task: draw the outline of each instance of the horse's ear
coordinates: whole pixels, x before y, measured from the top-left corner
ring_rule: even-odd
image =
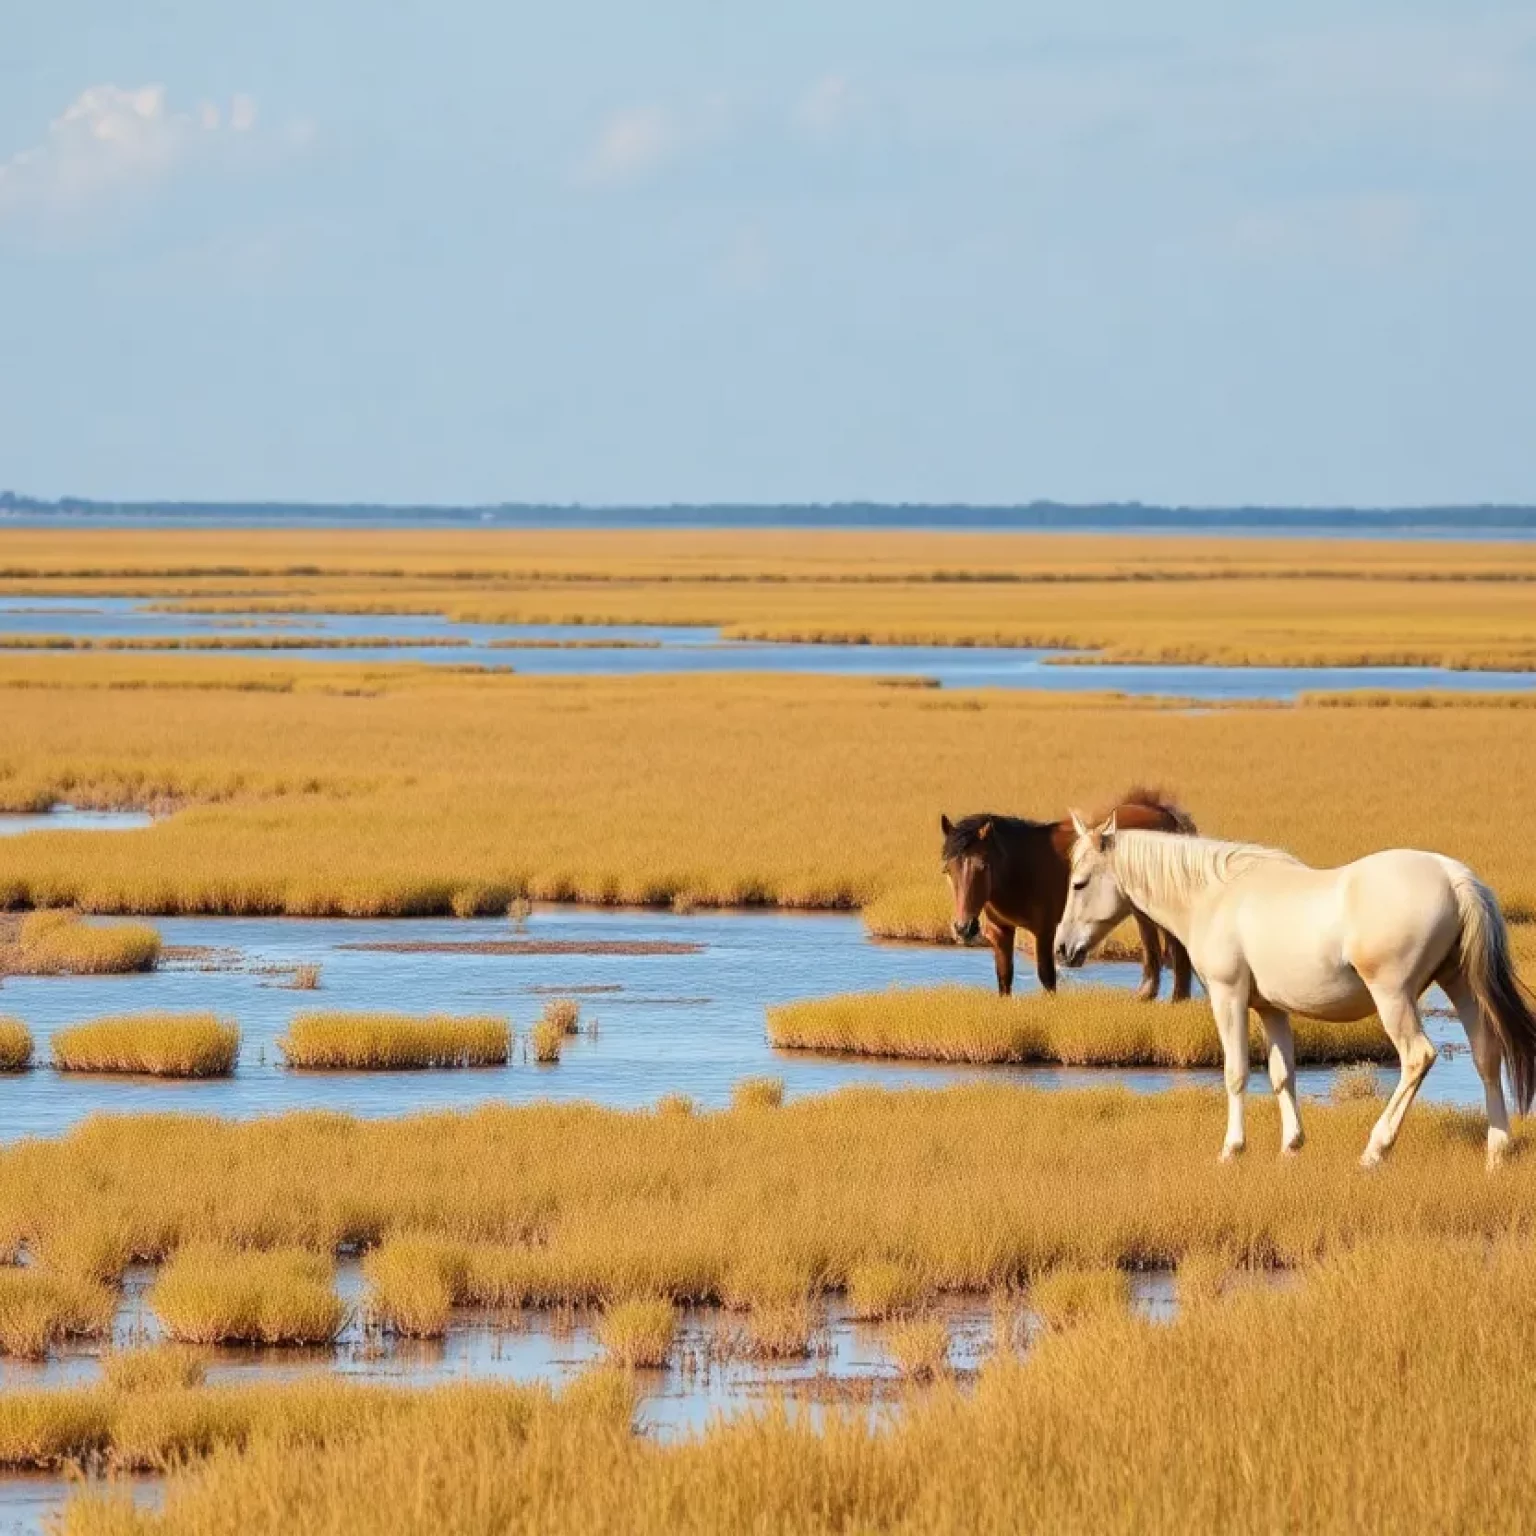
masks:
[[[1112,812],[1096,831],[1100,849],[1107,847],[1114,840],[1117,830],[1117,812]]]
[[[990,821],[985,821],[979,828],[977,834],[978,841],[986,841],[991,834],[994,824]]]
[[[1089,830],[1080,813],[1074,809],[1069,812],[1075,833],[1078,838],[1085,838],[1089,836]]]
[[[941,813],[941,831],[947,838],[953,831],[953,825],[947,815]]]

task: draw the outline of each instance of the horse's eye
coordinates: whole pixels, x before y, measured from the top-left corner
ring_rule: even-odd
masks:
[[[1072,889],[1075,891],[1081,891],[1086,889],[1089,883],[1089,879],[1086,877],[1072,882]]]

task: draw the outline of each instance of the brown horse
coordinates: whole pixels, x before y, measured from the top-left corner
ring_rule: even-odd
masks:
[[[985,813],[952,822],[943,815],[943,867],[955,898],[953,931],[958,941],[969,944],[983,933],[993,950],[999,993],[1006,996],[1013,990],[1015,932],[1022,927],[1033,936],[1038,979],[1046,991],[1056,990],[1055,933],[1067,901],[1070,879],[1070,854],[1076,835],[1071,819],[1049,823]],[[1183,1000],[1190,995],[1191,965],[1183,945],[1138,911],[1134,913],[1143,948],[1143,977],[1137,995],[1144,1000],[1156,999],[1160,986],[1164,950],[1174,972],[1173,1001]],[[1132,788],[1113,812],[1120,828],[1194,834],[1196,824],[1177,805],[1150,791]]]

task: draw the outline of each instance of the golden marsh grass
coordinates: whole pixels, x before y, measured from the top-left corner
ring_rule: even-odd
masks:
[[[24,975],[88,975],[133,973],[153,970],[159,958],[161,942],[158,932],[148,925],[136,923],[101,924],[84,922],[76,911],[42,910],[25,915],[8,941],[6,932],[0,932],[0,972]]]
[[[895,1363],[905,1377],[920,1381],[930,1381],[946,1373],[949,1367],[950,1334],[947,1324],[939,1317],[907,1319],[890,1330],[886,1342]]]
[[[782,1106],[784,1099],[784,1083],[782,1079],[771,1077],[749,1077],[738,1081],[732,1088],[731,1102],[734,1109],[747,1111],[776,1109]]]
[[[89,805],[177,804],[186,808],[138,833],[33,835],[9,845],[0,875],[0,906],[76,906],[97,912],[403,916],[471,911],[500,916],[515,898],[606,903],[859,907],[891,891],[925,889],[926,921],[944,921],[944,886],[937,869],[937,814],[990,807],[1044,815],[1112,800],[1138,779],[1168,784],[1212,834],[1278,844],[1317,864],[1334,864],[1384,846],[1428,846],[1463,858],[1490,881],[1515,919],[1536,917],[1536,854],[1507,830],[1523,817],[1522,778],[1509,767],[1536,756],[1536,713],[1468,702],[1446,710],[1223,707],[1195,714],[1145,701],[885,689],[861,679],[757,677],[524,678],[381,669],[334,693],[325,671],[282,693],[233,686],[265,664],[222,662],[230,687],[192,687],[166,658],[133,659],[135,687],[100,687],[105,657],[0,658],[0,683],[15,730],[0,754],[0,805],[62,798]]]
[[[1105,1313],[1124,1313],[1131,1301],[1130,1278],[1118,1268],[1107,1266],[1090,1267],[1064,1266],[1041,1276],[1032,1283],[1028,1297],[1030,1309],[1047,1328],[1061,1329]]]
[[[571,1035],[578,1033],[580,1017],[580,1004],[573,998],[555,998],[546,1003],[542,1011],[542,1018],[561,1030],[562,1034]]]
[[[1065,1265],[1132,1267],[1175,1264],[1189,1251],[1224,1250],[1242,1265],[1296,1264],[1376,1238],[1527,1235],[1536,1230],[1536,1160],[1524,1155],[1528,1131],[1518,1128],[1514,1157],[1495,1179],[1484,1172],[1482,1116],[1425,1105],[1386,1166],[1365,1177],[1357,1159],[1378,1104],[1309,1104],[1307,1149],[1295,1160],[1267,1154],[1280,1138],[1272,1097],[1252,1095],[1250,1153],[1234,1168],[1212,1156],[1212,1129],[1222,1122],[1222,1095],[1203,1088],[1140,1096],[1115,1088],[1067,1092],[978,1083],[936,1091],[859,1089],[795,1100],[772,1112],[749,1109],[679,1117],[544,1103],[373,1122],[313,1112],[235,1124],[204,1117],[112,1116],[87,1122],[56,1141],[25,1141],[0,1149],[0,1230],[23,1240],[51,1271],[111,1273],[132,1257],[155,1260],[199,1240],[236,1248],[365,1249],[371,1287],[393,1265],[392,1299],[428,1292],[425,1308],[590,1305],[638,1295],[751,1304],[795,1293],[758,1277],[791,1275],[800,1295],[842,1290],[860,1267],[888,1261],[918,1275],[929,1292],[989,1293]]]
[[[1056,1063],[1073,1066],[1208,1068],[1222,1064],[1220,1041],[1205,1000],[1152,1007],[1119,988],[1068,985],[1056,994],[1031,993],[1005,998],[985,988],[953,985],[905,988],[800,1001],[768,1009],[768,1035],[774,1047],[883,1057],[971,1063]],[[1396,1060],[1395,1052],[1378,1019],[1372,1016],[1360,1022],[1332,1023],[1297,1017],[1294,1022],[1296,1058],[1300,1064]],[[1256,1019],[1249,1019],[1255,1061],[1264,1060],[1263,1037]]]
[[[30,1032],[22,1021],[8,1016],[0,1015],[0,1072],[17,1072],[26,1070],[32,1063],[34,1046]]]
[[[147,1302],[173,1341],[199,1345],[245,1343],[276,1345],[311,1345],[331,1342],[344,1323],[347,1310],[334,1291],[334,1272],[330,1257],[302,1249],[254,1250],[195,1242],[179,1249],[164,1263]]]
[[[50,1042],[54,1067],[67,1071],[201,1078],[227,1075],[235,1070],[240,1040],[238,1026],[211,1014],[147,1012],[105,1017],[56,1031]]]
[[[1536,1273],[1528,1245],[1450,1240],[1374,1246],[1327,1263],[1290,1291],[1240,1290],[1163,1328],[1108,1312],[1041,1339],[1026,1358],[988,1364],[971,1393],[939,1386],[912,1397],[899,1418],[873,1421],[867,1413],[800,1415],[770,1408],[661,1447],[633,1435],[616,1390],[577,1394],[565,1413],[489,1411],[491,1388],[469,1409],[435,1393],[361,1423],[357,1409],[336,1411],[337,1428],[309,1442],[274,1425],[251,1427],[173,1476],[162,1511],[138,1511],[112,1490],[81,1493],[64,1517],[67,1536],[260,1536],[302,1529],[360,1530],[366,1536],[403,1536],[424,1530],[695,1533],[735,1530],[968,1532],[1013,1530],[1180,1533],[1192,1530],[1485,1530],[1507,1525],[1526,1497],[1530,1468],[1522,1435],[1478,1432],[1480,1424],[1522,1424],[1536,1378],[1523,1345],[1536,1314]],[[576,1418],[586,1395],[613,1405]],[[82,1424],[110,1442],[113,1426]]]
[[[613,1303],[605,1308],[597,1324],[597,1337],[611,1363],[627,1368],[658,1368],[665,1365],[673,1345],[677,1325],[675,1308],[669,1300],[650,1298],[633,1298]]]
[[[175,1342],[145,1345],[107,1352],[101,1357],[102,1376],[106,1385],[115,1392],[156,1392],[202,1386],[206,1378],[206,1364],[201,1352]]]
[[[560,1059],[566,1034],[564,1023],[546,1016],[537,1020],[531,1028],[529,1037],[536,1062],[548,1064],[557,1063]]]
[[[244,1446],[267,1439],[310,1454],[330,1443],[340,1444],[420,1415],[436,1420],[446,1435],[470,1419],[524,1424],[557,1404],[545,1389],[500,1383],[460,1383],[428,1390],[357,1383],[317,1374],[291,1381],[205,1386],[166,1379],[118,1386],[108,1382],[81,1388],[13,1390],[0,1394],[0,1467],[48,1468],[94,1456],[102,1457],[111,1470],[165,1472],[226,1447]],[[608,1373],[593,1373],[569,1386],[558,1403],[586,1420],[595,1414],[628,1425],[630,1399],[620,1383],[607,1381]]]
[[[33,1269],[0,1265],[0,1354],[38,1359],[63,1338],[98,1336],[110,1328],[115,1302],[112,1292],[84,1278],[39,1272]]]
[[[506,1064],[511,1050],[511,1031],[506,1018],[487,1016],[414,1015],[391,1013],[304,1012],[296,1015],[278,1044],[287,1065],[292,1068],[386,1070],[477,1067]]]

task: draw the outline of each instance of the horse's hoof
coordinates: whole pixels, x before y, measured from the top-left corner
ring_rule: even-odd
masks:
[[[1138,1001],[1145,1002],[1151,1002],[1156,1000],[1158,994],[1156,988],[1144,985],[1137,989],[1135,996]]]
[[[1223,1164],[1235,1162],[1244,1150],[1244,1144],[1232,1144],[1223,1147],[1218,1161]]]
[[[1281,1149],[1281,1159],[1293,1159],[1298,1157],[1304,1144],[1304,1138],[1300,1138],[1288,1144],[1283,1145]]]
[[[1509,1140],[1506,1136],[1498,1140],[1490,1139],[1486,1153],[1486,1168],[1489,1173],[1494,1173],[1505,1165],[1509,1147]]]
[[[1360,1166],[1363,1170],[1370,1171],[1379,1167],[1383,1160],[1383,1153],[1373,1146],[1369,1146],[1361,1156],[1360,1161]]]

